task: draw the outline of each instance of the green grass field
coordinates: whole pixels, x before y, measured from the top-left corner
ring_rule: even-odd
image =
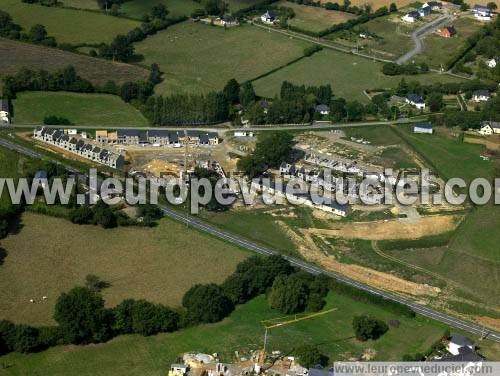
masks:
[[[96,0],[65,0],[61,2],[63,7],[69,7],[83,9],[88,9],[97,10],[100,8],[99,7]]]
[[[356,17],[355,15],[346,12],[327,10],[326,8],[296,4],[288,1],[281,1],[275,6],[292,8],[296,16],[288,20],[288,24],[295,26],[308,31],[317,32],[324,30],[336,24],[345,22]]]
[[[440,68],[441,64],[445,64],[459,53],[469,37],[476,32],[482,27],[482,22],[475,20],[471,17],[462,17],[453,22],[452,24],[457,31],[457,35],[451,38],[446,38],[439,35],[437,33],[428,35],[424,41],[424,49],[421,55],[416,55],[416,60],[428,63],[431,67]]]
[[[382,74],[381,69],[382,64],[365,58],[331,50],[324,50],[310,57],[303,59],[272,74],[254,82],[254,86],[258,95],[271,98],[278,94],[283,81],[287,80],[295,84],[316,85],[330,84],[335,95],[351,100],[369,101],[363,93],[364,89],[391,88],[397,85],[402,76],[386,76]],[[410,80],[418,80],[422,82],[431,82],[440,81],[444,82],[457,81],[458,79],[451,76],[430,73],[413,77]]]
[[[42,46],[5,39],[0,38],[0,49],[2,52],[2,57],[0,60],[0,77],[17,73],[23,67],[35,70],[42,69],[51,72],[63,69],[69,65],[74,67],[79,75],[97,85],[103,85],[112,78],[118,85],[128,81],[143,80],[147,79],[150,71],[140,66],[106,60],[73,53],[54,48],[47,48]]]
[[[53,7],[47,7],[34,4],[29,4],[16,0],[0,0],[0,8],[10,14],[15,22],[21,25],[26,33],[34,25],[39,23],[45,26],[49,36],[55,37],[58,43],[70,43],[74,44],[110,42],[117,34],[125,34],[132,29],[140,25],[138,21],[114,17],[99,13]]]
[[[84,346],[61,346],[36,354],[25,355],[13,354],[0,358],[1,362],[11,367],[0,371],[0,375],[42,374],[59,375],[75,374],[82,375],[129,375],[154,376],[165,375],[171,363],[176,361],[178,356],[187,351],[198,351],[208,353],[216,352],[226,361],[232,361],[236,349],[243,355],[248,351],[262,348],[264,330],[259,321],[283,316],[281,314],[269,309],[263,295],[238,308],[232,315],[220,323],[195,327],[170,334],[163,334],[151,337],[129,336],[121,336],[103,344]],[[425,351],[430,345],[442,335],[445,329],[441,324],[423,318],[409,319],[391,314],[375,306],[363,304],[342,296],[329,294],[327,308],[337,307],[338,310],[328,314],[269,331],[268,351],[281,350],[283,354],[302,344],[315,344],[334,360],[360,356],[366,348],[374,349],[376,353],[375,359],[385,359],[400,360],[403,354]],[[353,315],[368,312],[383,320],[396,319],[400,320],[400,327],[391,329],[377,341],[359,342],[354,337],[351,323]],[[498,350],[494,344],[484,341],[480,343],[483,353],[493,356]]]
[[[128,126],[144,126],[149,124],[141,113],[131,105],[124,102],[120,97],[106,94],[86,94],[63,92],[24,92],[18,94],[16,99],[13,101],[14,111],[14,123],[19,124],[43,124],[44,117],[52,115],[61,116],[66,118],[76,125]]]
[[[125,2],[120,6],[120,11],[124,13],[128,16],[140,19],[144,16],[150,14],[152,7],[160,3],[164,4],[170,12],[168,17],[185,16],[189,16],[196,9],[203,8],[202,5],[194,1],[188,0],[134,0]]]
[[[420,249],[412,251],[390,251],[389,253],[404,260],[436,272],[459,283],[472,293],[472,297],[492,307],[500,309],[499,301],[490,297],[500,295],[500,256],[498,252],[500,219],[500,210],[496,205],[488,204],[483,206],[477,206],[455,232],[448,246],[436,249]],[[411,146],[425,158],[431,161],[434,167],[443,178],[461,177],[468,183],[477,177],[482,177],[492,181],[495,174],[495,165],[499,161],[484,161],[478,157],[484,151],[483,146],[464,143],[460,143],[455,139],[440,133],[428,137],[412,134],[407,128],[401,128],[400,133]],[[487,276],[488,283],[482,278],[477,276]]]
[[[135,45],[137,53],[144,54],[146,64],[158,63],[164,73],[164,81],[157,86],[156,90],[158,94],[183,93],[198,93],[221,89],[229,79],[234,78],[240,81],[249,80],[280,66],[302,55],[307,43],[289,39],[276,33],[270,33],[255,27],[245,25],[240,27],[228,29],[196,23],[188,22],[178,24],[158,33]]]
[[[95,274],[112,285],[102,292],[108,306],[114,306],[128,298],[145,299],[174,306],[180,305],[183,293],[196,283],[220,282],[235,269],[236,264],[244,259],[249,254],[226,243],[197,232],[171,220],[163,219],[157,227],[149,228],[119,227],[108,231],[96,226],[80,226],[63,219],[27,213],[22,218],[21,231],[2,240],[2,247],[8,252],[0,271],[0,319],[8,319],[21,323],[40,325],[53,323],[52,317],[55,301],[59,295],[77,285],[83,285],[86,274]],[[40,301],[43,295],[49,298],[45,301]],[[30,304],[29,299],[37,300],[35,304]]]

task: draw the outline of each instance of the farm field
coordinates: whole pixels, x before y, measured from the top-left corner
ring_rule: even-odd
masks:
[[[308,44],[301,41],[288,39],[279,34],[266,32],[258,28],[246,25],[227,30],[221,28],[188,21],[171,27],[154,35],[139,43],[135,44],[136,52],[145,56],[145,64],[158,63],[164,73],[164,81],[157,86],[156,90],[158,94],[185,93],[199,93],[222,89],[229,79],[235,78],[241,82],[254,78],[277,67],[281,66],[298,57],[302,56],[303,50]]]
[[[424,40],[424,49],[422,54],[416,56],[416,60],[424,61],[432,67],[439,68],[443,64],[444,66],[460,52],[467,39],[481,28],[482,23],[473,19],[472,17],[461,17],[452,23],[457,31],[457,35],[451,38],[446,38],[441,36],[436,33],[428,35]]]
[[[392,255],[409,262],[441,274],[473,290],[474,294],[471,298],[478,299],[483,303],[493,308],[500,309],[499,302],[491,299],[492,296],[500,295],[500,259],[497,251],[500,238],[497,230],[500,225],[500,209],[492,204],[477,206],[468,216],[465,221],[455,232],[448,246],[439,248],[397,251],[389,251]],[[415,135],[403,128],[400,133],[409,144],[422,155],[429,159],[443,178],[461,177],[468,183],[477,177],[482,177],[492,181],[497,161],[484,161],[478,158],[484,147],[480,145],[461,143],[447,136],[438,133],[432,136],[432,142],[423,135]],[[485,284],[483,278],[477,278],[478,275],[486,276],[490,282]]]
[[[73,66],[79,75],[95,84],[104,85],[111,77],[117,84],[140,79],[146,79],[150,73],[147,69],[134,65],[100,59],[64,51],[57,49],[44,47],[0,38],[0,48],[3,52],[0,62],[0,76],[5,75],[14,74],[24,67],[35,70],[43,69],[52,72],[64,68],[69,65]]]
[[[19,124],[43,124],[44,117],[54,115],[66,118],[76,125],[128,126],[143,126],[148,125],[148,121],[144,117],[136,108],[125,102],[118,96],[103,94],[86,94],[63,92],[24,92],[18,94],[16,99],[13,101],[14,111],[14,123]]]
[[[295,16],[287,21],[290,25],[295,26],[308,31],[317,32],[327,29],[333,25],[345,22],[356,17],[354,14],[338,11],[329,10],[319,7],[296,4],[296,3],[285,1],[281,1],[275,6],[292,8],[295,12]]]
[[[125,2],[120,6],[120,11],[131,17],[139,19],[148,14],[150,14],[152,7],[160,3],[164,4],[170,12],[168,17],[189,16],[196,9],[202,8],[201,4],[191,0],[134,0]]]
[[[157,227],[149,228],[120,227],[111,230],[89,225],[85,226],[74,225],[67,220],[29,213],[22,215],[22,227],[21,231],[2,240],[2,248],[8,252],[0,269],[0,299],[3,303],[0,308],[0,318],[35,325],[53,324],[52,316],[55,302],[59,294],[77,285],[82,285],[87,274],[95,274],[112,285],[102,291],[108,306],[114,306],[128,298],[143,299],[174,306],[178,306],[185,291],[196,283],[219,282],[234,271],[235,265],[249,254],[226,243],[189,229],[178,223],[167,219],[161,220]],[[48,300],[40,302],[40,297],[48,295]],[[32,297],[37,303],[28,303]]]
[[[368,2],[367,2],[363,0],[352,0],[350,5],[357,6],[362,6],[366,4],[367,4],[371,5],[374,10],[375,10],[383,6],[387,6],[388,7],[390,3],[389,3],[385,0],[372,0]],[[400,8],[407,5],[415,1],[409,0],[395,0],[394,3],[398,6],[396,7]],[[332,1],[329,0],[320,0],[322,4],[323,3],[327,3]]]
[[[179,355],[188,351],[198,351],[208,353],[217,352],[223,361],[232,361],[236,349],[242,354],[249,350],[256,350],[262,346],[264,331],[259,321],[283,316],[276,311],[269,309],[264,296],[259,296],[246,304],[237,307],[231,316],[219,323],[189,328],[175,333],[147,337],[133,336],[120,336],[104,344],[85,346],[59,346],[37,354],[22,355],[14,353],[0,358],[0,361],[11,366],[5,370],[0,370],[0,375],[9,374],[34,374],[65,375],[69,372],[80,375],[133,375],[154,376],[166,374],[171,363],[176,361]],[[329,294],[325,309],[338,308],[338,310],[328,314],[269,331],[268,346],[269,351],[279,350],[286,354],[295,347],[305,344],[318,345],[321,350],[330,356],[330,360],[346,359],[351,356],[358,357],[368,348],[375,350],[375,359],[400,359],[404,353],[423,352],[444,333],[445,328],[442,324],[420,317],[413,319],[396,316],[376,306],[364,304],[340,295]],[[360,342],[355,339],[351,324],[353,315],[367,313],[384,320],[395,319],[400,321],[400,327],[391,329],[377,341]],[[498,344],[481,341],[481,351],[488,356],[495,356],[499,350]]]
[[[16,0],[0,0],[0,8],[8,13],[12,16],[14,22],[22,26],[27,33],[34,24],[40,23],[45,26],[49,36],[55,37],[58,43],[69,43],[73,44],[110,42],[117,34],[125,34],[132,29],[140,25],[139,21],[109,16],[100,13],[54,7],[47,7],[35,4],[29,4]]]
[[[363,90],[379,88],[392,88],[398,84],[403,76],[385,76],[381,71],[382,63],[372,61],[368,59],[340,52],[326,49],[307,58],[301,60],[274,73],[253,82],[257,95],[271,98],[278,94],[283,81],[287,80],[295,84],[314,85],[330,84],[335,95],[351,100],[367,102],[368,98],[363,94]],[[459,79],[451,76],[430,73],[413,77],[410,79],[425,82],[433,81],[454,82]]]
[[[65,0],[63,1],[62,2],[62,6],[83,9],[88,9],[97,10],[100,8],[99,7],[96,0]]]
[[[392,14],[384,17],[377,18],[360,25],[355,28],[356,32],[350,31],[342,31],[331,34],[327,38],[337,43],[348,46],[353,48],[357,47],[364,53],[382,58],[393,60],[407,52],[413,47],[413,43],[410,37],[411,32],[418,26],[403,23],[400,19],[400,14]],[[366,39],[358,37],[361,31],[370,33],[373,38]]]

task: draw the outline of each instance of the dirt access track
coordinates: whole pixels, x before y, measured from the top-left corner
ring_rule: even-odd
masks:
[[[336,223],[329,229],[319,229],[313,228],[301,230],[306,234],[313,235],[345,238],[352,239],[380,240],[397,239],[416,239],[426,236],[435,235],[455,229],[460,222],[463,216],[453,215],[424,216],[418,223],[410,223],[406,222],[402,219],[383,221],[340,223]]]

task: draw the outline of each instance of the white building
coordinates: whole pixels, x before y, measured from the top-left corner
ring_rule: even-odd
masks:
[[[261,20],[263,23],[270,24],[274,24],[278,22],[279,20],[277,16],[274,11],[270,10],[266,11],[262,16],[261,14]]]
[[[413,133],[417,133],[432,134],[433,132],[433,128],[431,124],[425,123],[417,123],[413,128]]]
[[[497,58],[493,58],[487,61],[487,66],[490,68],[495,68],[497,64],[498,56]]]
[[[486,121],[484,122],[483,122],[479,131],[478,131],[481,135],[485,135],[500,134],[500,122]]]
[[[460,348],[461,349],[465,347],[471,349],[469,350],[475,351],[475,343],[470,339],[464,336],[457,334],[453,334],[447,346],[447,350],[450,354],[455,355],[459,355],[461,352]]]
[[[488,101],[490,97],[489,91],[487,90],[477,90],[473,93],[472,100],[475,102],[481,102]]]
[[[10,114],[9,103],[8,99],[0,99],[0,125],[1,123],[5,123],[9,124],[10,122]]]
[[[235,131],[234,134],[235,137],[254,137],[254,133],[251,131]]]
[[[406,102],[407,103],[417,108],[418,109],[425,109],[425,103],[423,99],[420,95],[414,94],[408,94],[405,100]]]
[[[420,15],[418,11],[413,11],[406,14],[402,17],[401,18],[404,22],[413,23],[420,18]]]
[[[475,5],[473,9],[472,8],[472,12],[475,18],[482,21],[490,21],[492,18],[491,10],[487,7],[480,5]]]

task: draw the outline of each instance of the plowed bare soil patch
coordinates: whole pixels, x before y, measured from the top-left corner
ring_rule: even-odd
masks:
[[[390,239],[414,239],[426,236],[435,235],[455,229],[462,216],[451,215],[446,216],[430,216],[424,217],[417,223],[408,223],[398,220],[364,222],[354,223],[337,223],[333,225],[331,229],[307,229],[302,231],[308,234],[355,239],[379,240]]]

